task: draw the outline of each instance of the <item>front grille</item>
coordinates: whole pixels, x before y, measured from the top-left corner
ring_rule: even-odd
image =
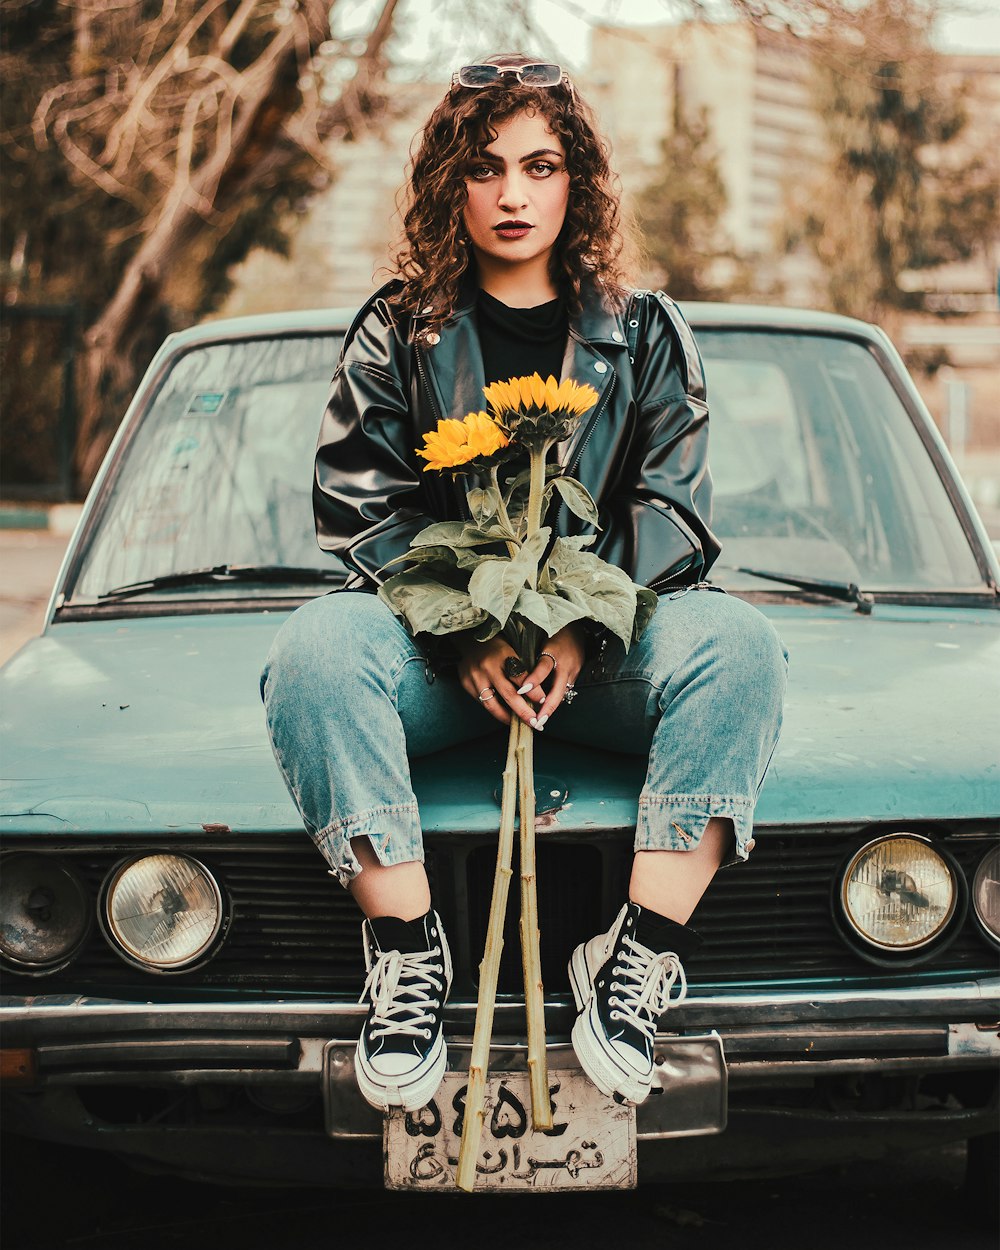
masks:
[[[96,923],[81,953],[67,968],[40,978],[4,972],[2,989],[9,994],[69,993],[78,995],[198,997],[198,990],[317,994],[346,1001],[357,999],[364,976],[360,939],[360,916],[352,899],[325,870],[323,860],[305,837],[300,840],[237,847],[175,839],[166,846],[198,855],[219,879],[231,910],[225,937],[215,956],[199,968],[167,976],[147,973],[124,962],[110,948]],[[758,828],[756,849],[747,864],[720,872],[691,921],[706,941],[687,969],[692,988],[839,978],[870,986],[911,976],[913,970],[877,967],[862,958],[839,933],[830,908],[831,883],[849,857],[872,833],[814,832],[771,834]],[[568,995],[566,961],[575,944],[608,927],[626,895],[631,854],[630,834],[575,841],[539,839],[538,880],[543,973],[547,995]],[[436,903],[445,921],[455,963],[455,998],[472,998],[484,941],[495,860],[495,839],[450,835],[428,839],[427,866]],[[915,966],[922,973],[991,974],[996,957],[967,917],[955,939]],[[45,846],[45,851],[71,860],[97,899],[103,879],[124,854],[161,848],[118,845],[113,849]],[[499,993],[518,996],[522,993],[518,933],[518,879],[515,864],[510,893]],[[982,840],[951,839],[946,844],[970,880],[986,846]]]
[[[595,918],[602,914],[604,865],[606,857],[601,847],[590,845],[541,844],[536,851],[540,945],[543,976],[548,991],[568,992],[566,967],[576,945],[593,937],[598,928]],[[466,878],[468,885],[468,930],[476,967],[485,944],[496,857],[495,846],[480,846],[473,850],[466,860]],[[515,853],[506,918],[498,993],[520,995],[523,990],[519,929],[519,864]],[[617,848],[612,848],[612,858],[620,859]]]

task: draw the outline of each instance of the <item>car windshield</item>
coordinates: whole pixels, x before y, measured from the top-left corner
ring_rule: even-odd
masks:
[[[318,335],[216,343],[189,351],[176,359],[126,448],[102,516],[73,591],[73,600],[97,599],[119,588],[183,573],[244,566],[261,567],[270,574],[260,582],[195,579],[191,585],[165,584],[156,593],[175,597],[272,596],[289,593],[273,571],[281,568],[336,573],[344,566],[316,545],[310,486],[319,423],[340,349],[340,336]]]
[[[874,353],[858,342],[831,336],[761,331],[702,330],[697,335],[704,359],[711,416],[710,463],[715,490],[712,526],[724,548],[711,577],[724,585],[750,589],[762,582],[736,570],[770,571],[805,580],[852,583],[868,591],[899,592],[981,590],[984,583],[964,531],[923,441]]]
[[[729,587],[778,590],[778,585],[738,569],[858,586],[869,591],[981,590],[983,583],[967,539],[923,443],[874,354],[859,343],[833,336],[712,329],[697,333],[706,368],[712,417],[710,459],[715,487],[714,528],[724,547],[711,578]],[[316,545],[311,506],[313,461],[319,422],[339,349],[339,335],[296,335],[208,344],[178,356],[121,454],[69,602],[93,602],[125,587],[131,595],[192,599],[281,596],[297,579],[301,588],[343,567]]]

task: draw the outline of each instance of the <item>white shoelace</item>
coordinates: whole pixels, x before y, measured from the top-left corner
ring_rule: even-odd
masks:
[[[443,982],[442,956],[440,951],[412,952],[403,953],[392,950],[379,955],[366,980],[362,998],[369,997],[374,1006],[369,1028],[373,1037],[404,1035],[430,1038],[433,1032],[425,1026],[435,1021],[431,1009],[439,1008]],[[399,985],[404,976],[407,982]]]
[[[654,1034],[657,1021],[670,1005],[675,1006],[683,1001],[687,993],[687,984],[682,964],[674,952],[655,953],[626,934],[622,940],[626,948],[620,952],[621,962],[612,967],[612,976],[626,978],[611,982],[611,1019],[620,1019],[650,1036]],[[671,1000],[671,989],[679,982],[680,993]]]

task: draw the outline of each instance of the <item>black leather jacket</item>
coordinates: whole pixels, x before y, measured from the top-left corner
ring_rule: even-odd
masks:
[[[557,448],[560,463],[586,486],[598,504],[601,528],[593,551],[654,590],[702,580],[720,552],[710,528],[711,481],[707,466],[708,413],[701,360],[692,333],[674,303],[661,293],[637,292],[622,315],[607,311],[596,288],[590,287],[579,316],[571,317],[563,375],[595,386],[600,398],[568,441]],[[377,291],[360,311],[348,333],[334,376],[317,449],[313,498],[318,540],[322,548],[342,556],[352,571],[349,588],[372,587],[382,581],[381,568],[407,550],[411,539],[431,522],[467,516],[463,480],[424,470],[414,451],[439,420],[483,408],[483,367],[475,320],[475,286],[468,282],[454,312],[442,326],[426,315],[400,319],[385,301],[394,284]],[[557,534],[579,533],[589,527],[562,506],[553,519]]]

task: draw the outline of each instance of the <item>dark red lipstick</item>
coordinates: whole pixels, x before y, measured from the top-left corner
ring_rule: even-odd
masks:
[[[525,237],[533,227],[528,223],[518,220],[514,220],[501,223],[494,227],[494,232],[500,237],[505,239],[514,240]]]

